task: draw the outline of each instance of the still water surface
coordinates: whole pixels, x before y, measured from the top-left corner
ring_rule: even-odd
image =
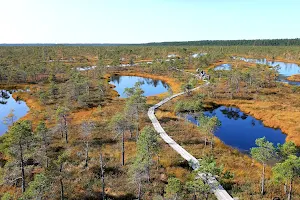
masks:
[[[246,62],[250,62],[260,64],[268,65],[272,67],[278,67],[278,72],[279,74],[278,81],[287,83],[291,85],[296,85],[300,86],[300,82],[290,81],[289,82],[286,78],[293,75],[298,74],[300,74],[300,66],[294,63],[290,63],[277,61],[269,61],[266,59],[251,59],[240,57],[242,58],[233,58],[242,60]]]
[[[286,136],[280,129],[274,129],[263,125],[262,121],[258,120],[251,116],[244,113],[237,108],[231,107],[222,106],[213,110],[207,111],[204,114],[211,117],[216,115],[221,122],[221,125],[214,134],[222,140],[225,144],[233,147],[238,149],[243,152],[249,152],[250,148],[255,147],[255,141],[257,138],[266,137],[267,140],[270,141],[276,145],[279,143],[282,144],[285,142]],[[197,119],[197,115],[186,114],[186,119],[194,124],[198,123]]]
[[[13,91],[0,90],[0,136],[4,134],[7,131],[8,127],[3,121],[5,117],[9,114],[12,109],[14,110],[15,120],[13,121],[15,121],[22,117],[26,115],[29,110],[29,109],[25,102],[20,100],[15,100],[12,96]]]
[[[231,64],[230,64],[224,63],[226,64],[222,64],[215,67],[214,70],[231,70],[232,68]]]
[[[111,76],[110,81],[109,83],[115,85],[116,87],[114,88],[119,94],[121,98],[126,98],[126,95],[124,94],[125,88],[132,88],[137,82],[141,82],[142,83],[141,87],[144,92],[144,96],[151,96],[166,92],[168,91],[169,87],[165,82],[159,80],[155,80],[150,78],[139,77],[135,76],[124,76],[115,75]]]

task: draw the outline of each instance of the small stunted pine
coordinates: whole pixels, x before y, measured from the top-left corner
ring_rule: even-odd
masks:
[[[294,155],[290,155],[286,160],[281,163],[277,163],[272,169],[273,173],[273,178],[276,182],[287,183],[288,183],[289,187],[287,195],[288,200],[290,200],[292,199],[293,187],[294,180],[300,177],[300,158]]]
[[[139,122],[140,116],[143,111],[145,111],[146,105],[146,97],[144,96],[144,92],[140,87],[142,83],[138,82],[137,82],[133,88],[126,88],[124,92],[127,96],[125,111],[126,115],[129,116],[133,116],[132,120],[132,124],[135,124],[136,130],[136,139],[138,139],[139,133]]]
[[[32,153],[32,146],[34,143],[34,138],[32,132],[32,126],[31,121],[25,120],[27,121],[23,121],[17,122],[10,128],[6,142],[9,144],[10,149],[10,153],[14,159],[15,159],[17,164],[18,165],[14,166],[21,170],[21,178],[22,182],[21,186],[22,188],[22,192],[24,193],[26,189],[25,165],[26,157]]]
[[[168,183],[165,189],[165,197],[169,199],[177,199],[179,196],[183,188],[182,184],[178,178],[172,177],[168,179]]]
[[[153,163],[153,156],[158,153],[159,149],[158,137],[157,133],[152,127],[148,126],[147,126],[142,130],[137,142],[137,153],[133,164],[130,171],[131,176],[133,180],[138,186],[138,199],[140,199],[142,195],[142,186],[144,181],[150,182],[150,170]]]
[[[265,137],[262,138],[258,138],[255,142],[258,147],[251,148],[251,156],[262,164],[262,169],[261,188],[261,195],[264,195],[265,191],[265,170],[266,162],[273,158],[275,155],[275,148],[272,142],[267,141]]]
[[[116,134],[116,135],[118,138],[121,134],[122,151],[122,164],[124,167],[125,163],[125,133],[127,125],[126,124],[127,122],[123,114],[119,114],[114,115],[112,119],[111,120],[110,125],[112,129]]]
[[[221,125],[221,123],[216,116],[212,117],[205,116],[203,113],[199,116],[198,120],[199,124],[199,129],[203,134],[204,132],[205,138],[205,145],[206,147],[208,138],[210,138],[211,149],[213,149],[213,139],[215,130]]]

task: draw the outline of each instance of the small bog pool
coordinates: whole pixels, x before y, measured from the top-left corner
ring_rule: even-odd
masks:
[[[226,64],[222,64],[215,67],[214,70],[218,71],[219,70],[231,70],[232,67],[231,64],[230,64],[224,63]]]
[[[168,91],[169,87],[166,83],[160,80],[156,80],[154,79],[141,77],[133,76],[124,76],[115,75],[111,76],[110,81],[109,83],[115,85],[116,87],[114,88],[119,94],[121,98],[126,98],[126,95],[124,94],[125,88],[132,88],[138,82],[142,83],[141,87],[144,92],[144,96],[151,96],[166,92]]]
[[[277,66],[279,67],[278,71],[280,75],[281,74],[285,76],[291,76],[300,73],[300,66],[294,63],[290,63],[277,61],[269,61],[266,59],[254,59],[240,58],[240,60],[242,60],[246,62],[252,62],[254,63],[268,65],[273,67]]]
[[[240,57],[234,57],[234,59],[239,59],[243,61],[248,62],[267,65],[274,67],[278,66],[278,72],[279,74],[278,81],[287,83],[288,84],[292,85],[296,85],[300,86],[300,82],[290,81],[289,82],[286,78],[293,75],[298,74],[300,74],[300,66],[294,63],[290,63],[277,61],[269,61],[266,59],[251,59]]]
[[[15,116],[14,121],[15,121],[22,117],[26,115],[29,110],[29,109],[25,102],[20,100],[16,101],[12,96],[13,91],[0,90],[0,136],[4,134],[8,129],[8,125],[4,124],[4,118],[9,114],[12,109],[14,110],[14,114]]]
[[[285,142],[286,136],[280,129],[274,129],[263,125],[262,121],[258,120],[251,116],[244,113],[237,108],[233,107],[228,107],[222,106],[215,109],[204,113],[207,116],[217,116],[220,121],[221,121],[221,125],[215,133],[215,136],[221,139],[225,144],[233,147],[238,149],[243,152],[249,152],[250,148],[255,147],[255,141],[257,138],[266,137],[267,140],[277,145],[278,143],[282,144]],[[190,115],[186,115],[186,119],[195,124],[197,124],[197,116]]]

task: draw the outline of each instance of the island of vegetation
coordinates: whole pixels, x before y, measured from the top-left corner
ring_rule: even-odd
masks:
[[[287,80],[292,81],[300,82],[300,74],[295,74],[297,75],[293,75],[287,78]]]

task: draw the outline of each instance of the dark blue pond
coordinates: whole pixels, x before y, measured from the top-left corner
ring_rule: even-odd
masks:
[[[132,88],[138,82],[142,83],[141,87],[144,92],[144,96],[151,96],[166,92],[167,92],[169,87],[165,82],[148,78],[139,77],[135,76],[124,76],[115,75],[111,76],[110,81],[109,83],[115,85],[116,87],[114,88],[119,94],[121,98],[126,98],[126,95],[124,94],[125,88]]]
[[[256,146],[255,141],[257,138],[266,137],[267,140],[270,141],[276,145],[279,143],[282,144],[285,142],[286,136],[280,129],[275,129],[267,127],[263,125],[262,121],[256,119],[249,115],[247,115],[239,110],[238,108],[222,106],[211,111],[206,111],[205,114],[207,116],[217,116],[221,122],[221,126],[216,130],[215,135],[222,140],[225,144],[233,147],[238,149],[243,152],[248,152],[251,148]],[[185,118],[195,124],[198,124],[197,117],[189,114]]]
[[[4,124],[4,118],[9,114],[12,109],[14,110],[15,119],[13,120],[15,121],[22,117],[26,115],[29,110],[29,109],[25,102],[20,100],[16,101],[12,96],[12,91],[0,90],[0,136],[4,134],[8,129],[8,125]]]

